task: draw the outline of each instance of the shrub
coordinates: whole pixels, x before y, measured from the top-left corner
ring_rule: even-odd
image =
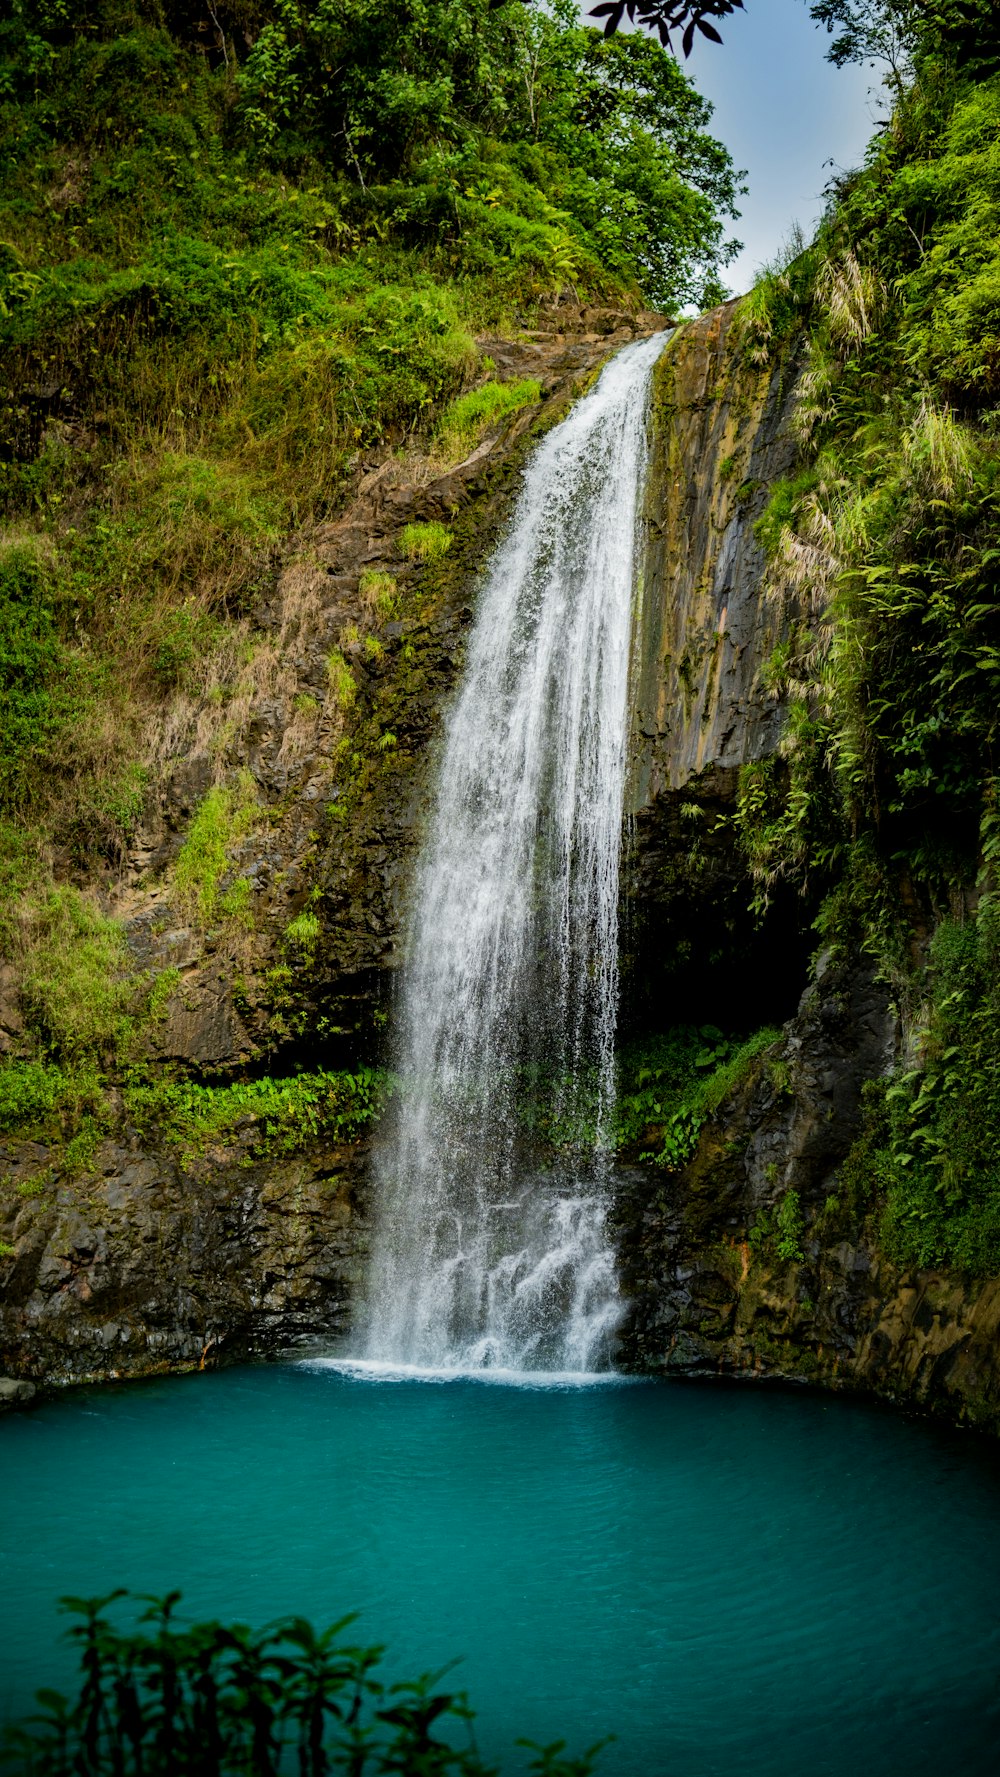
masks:
[[[400,550],[410,560],[431,561],[439,559],[450,549],[453,539],[451,531],[440,522],[410,523],[403,528],[400,537]]]
[[[128,1014],[135,1000],[135,985],[124,935],[118,922],[105,918],[74,887],[54,887],[40,900],[24,904],[21,917],[21,993],[28,1021],[47,1049],[70,1060],[88,1057],[112,1058],[128,1031]]]
[[[449,459],[457,460],[471,450],[491,427],[501,419],[541,399],[541,385],[536,379],[524,379],[506,383],[488,382],[456,398],[443,410],[435,430],[441,450]]]
[[[9,1132],[41,1123],[53,1112],[60,1099],[64,1084],[64,1075],[58,1067],[41,1060],[6,1060],[0,1066],[0,1131]]]
[[[135,1084],[126,1091],[130,1112],[141,1127],[155,1126],[188,1157],[197,1157],[205,1148],[225,1140],[250,1123],[256,1127],[250,1146],[253,1154],[290,1153],[318,1138],[346,1141],[357,1139],[378,1117],[390,1083],[386,1074],[363,1068],[354,1074],[321,1070],[282,1078],[266,1078],[216,1087],[172,1083]]]
[[[119,1590],[96,1600],[63,1599],[62,1606],[81,1619],[68,1633],[80,1652],[80,1695],[72,1702],[50,1690],[39,1691],[40,1714],[7,1730],[6,1757],[23,1769],[63,1777],[86,1770],[88,1777],[139,1777],[139,1773],[202,1771],[209,1777],[271,1777],[293,1767],[304,1777],[341,1771],[360,1777],[391,1771],[422,1777],[492,1777],[476,1749],[465,1694],[438,1691],[439,1675],[388,1685],[379,1672],[384,1649],[357,1645],[346,1638],[355,1618],[347,1616],[320,1633],[302,1618],[288,1618],[260,1630],[212,1621],[181,1627],[176,1620],[178,1592],[159,1600],[135,1600],[144,1606],[137,1629],[121,1630],[106,1613],[125,1593]],[[563,1757],[563,1741],[534,1751],[527,1768],[539,1777],[590,1777],[597,1748],[578,1758]]]
[[[924,1266],[950,1262],[983,1277],[1000,1270],[1000,911],[992,898],[987,898],[974,921],[943,920],[932,942],[929,982],[931,996],[926,1024],[919,1034],[918,1064],[901,1069],[868,1105],[866,1127],[848,1163],[856,1194],[880,1212],[882,1238],[897,1261]]]
[[[357,695],[357,683],[345,658],[339,649],[333,648],[327,658],[327,673],[330,692],[339,711],[345,714],[353,708]]]
[[[623,1139],[634,1141],[656,1131],[660,1145],[639,1156],[669,1171],[678,1170],[692,1157],[703,1125],[739,1087],[757,1058],[779,1038],[780,1031],[767,1026],[745,1040],[725,1035],[714,1026],[682,1027],[626,1053],[618,1115]]]
[[[705,1121],[736,1091],[758,1057],[779,1038],[780,1032],[768,1026],[746,1039],[727,1035],[713,1026],[682,1026],[628,1045],[619,1056],[618,1088],[609,1138],[618,1150],[655,1142],[656,1147],[645,1147],[638,1157],[669,1170],[679,1169],[690,1159]],[[526,1078],[522,1118],[546,1140],[560,1146],[592,1145],[597,1135],[598,1095],[596,1081],[584,1081],[566,1109],[566,1081],[543,1075]]]
[[[359,582],[359,593],[363,609],[370,616],[385,620],[394,616],[398,607],[398,588],[396,580],[386,572],[368,569],[362,572]]]
[[[792,1188],[784,1193],[775,1215],[776,1233],[776,1249],[778,1257],[783,1261],[801,1263],[803,1256],[801,1244],[804,1226],[799,1196]]]
[[[304,908],[285,927],[285,940],[302,951],[310,952],[314,950],[320,934],[320,923],[316,914],[309,908]]]

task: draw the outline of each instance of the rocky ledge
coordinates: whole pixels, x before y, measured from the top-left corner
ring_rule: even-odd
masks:
[[[906,1271],[885,1255],[873,1208],[852,1196],[849,1155],[862,1126],[864,1084],[887,1072],[897,1058],[899,1033],[894,1009],[868,965],[821,956],[797,1014],[740,1088],[704,1129],[690,1165],[652,1185],[648,1168],[634,1169],[625,1182],[620,1208],[624,1281],[631,1302],[623,1352],[628,1367],[648,1373],[694,1377],[730,1376],[858,1391],[993,1431],[1000,1429],[1000,1283],[942,1270]]]

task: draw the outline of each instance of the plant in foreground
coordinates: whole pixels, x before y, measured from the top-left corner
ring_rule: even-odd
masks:
[[[378,1674],[384,1649],[353,1644],[344,1637],[355,1618],[348,1616],[319,1633],[303,1618],[286,1618],[259,1630],[209,1621],[183,1628],[173,1620],[180,1593],[136,1601],[146,1605],[135,1628],[120,1630],[106,1614],[109,1606],[128,1595],[120,1589],[100,1599],[63,1598],[62,1607],[80,1619],[68,1632],[80,1653],[80,1690],[75,1702],[50,1689],[37,1692],[40,1714],[6,1729],[0,1758],[9,1768],[36,1777],[165,1777],[170,1773],[197,1773],[199,1777],[274,1777],[297,1770],[299,1777],[396,1772],[418,1777],[497,1777],[475,1748],[472,1712],[463,1693],[437,1688],[448,1670],[389,1685]],[[591,1777],[597,1746],[578,1758],[565,1756],[564,1741],[542,1747],[521,1740],[531,1755],[527,1768],[541,1777]]]

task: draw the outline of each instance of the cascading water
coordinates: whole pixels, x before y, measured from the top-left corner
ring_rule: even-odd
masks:
[[[428,1368],[587,1372],[607,1365],[621,1306],[607,1222],[607,1138],[614,1093],[614,1044],[618,999],[617,922],[636,544],[646,458],[648,390],[664,335],[625,348],[532,456],[510,530],[487,571],[469,644],[464,683],[449,721],[434,814],[417,876],[411,950],[403,978],[396,1056],[400,1093],[393,1125],[374,1161],[377,1210],[367,1304],[367,1357],[377,1363]],[[530,1124],[542,1101],[556,1163],[542,1167]]]

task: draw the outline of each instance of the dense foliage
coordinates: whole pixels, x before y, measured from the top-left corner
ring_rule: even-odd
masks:
[[[995,1001],[1000,677],[1000,80],[992,8],[969,4],[931,18],[915,8],[826,6],[831,22],[854,28],[847,14],[907,15],[912,73],[861,172],[841,182],[816,243],[768,276],[742,309],[743,349],[758,363],[806,343],[797,419],[803,451],[801,472],[777,488],[759,529],[774,579],[798,614],[771,669],[792,706],[780,766],[750,768],[740,787],[741,834],[763,898],[779,875],[829,890],[819,925],[828,941],[852,944],[860,931],[892,981],[909,1036],[910,1061],[880,1107],[850,1168],[856,1193],[862,1177],[886,1242],[906,1262],[955,1262],[984,1272],[1000,1268],[999,1031]],[[840,38],[840,59],[853,52],[849,37]]]
[[[289,1618],[259,1630],[212,1621],[182,1627],[176,1617],[179,1593],[147,1603],[135,1628],[121,1629],[107,1610],[127,1594],[116,1592],[102,1599],[62,1601],[80,1620],[69,1632],[80,1653],[80,1690],[72,1701],[49,1689],[39,1692],[40,1715],[8,1729],[0,1759],[27,1777],[168,1777],[180,1771],[206,1777],[274,1777],[293,1768],[303,1777],[343,1771],[357,1777],[393,1772],[419,1777],[497,1777],[497,1768],[483,1760],[475,1747],[472,1712],[463,1693],[439,1688],[445,1673],[425,1674],[413,1682],[387,1683],[380,1670],[384,1649],[348,1640],[351,1616],[318,1633],[304,1618]],[[543,1748],[522,1742],[531,1754],[525,1768],[544,1777],[589,1777],[598,1748],[577,1757],[566,1755],[562,1741]]]
[[[523,1073],[518,1114],[522,1126],[541,1139],[548,1151],[592,1150],[596,1143],[611,1151],[653,1163],[667,1172],[679,1171],[694,1153],[702,1127],[725,1100],[742,1085],[756,1062],[779,1037],[779,1030],[767,1026],[748,1036],[728,1034],[713,1025],[677,1025],[664,1032],[644,1035],[625,1044],[618,1055],[616,1094],[613,1108],[602,1103],[600,1080],[580,1072],[564,1078],[538,1067]]]
[[[715,1026],[678,1026],[663,1034],[627,1045],[620,1061],[620,1086],[616,1108],[616,1135],[620,1148],[644,1146],[640,1156],[669,1172],[679,1170],[693,1154],[702,1128],[711,1116],[744,1082],[754,1064],[780,1036],[778,1029],[766,1027],[745,1038],[724,1033]]]

